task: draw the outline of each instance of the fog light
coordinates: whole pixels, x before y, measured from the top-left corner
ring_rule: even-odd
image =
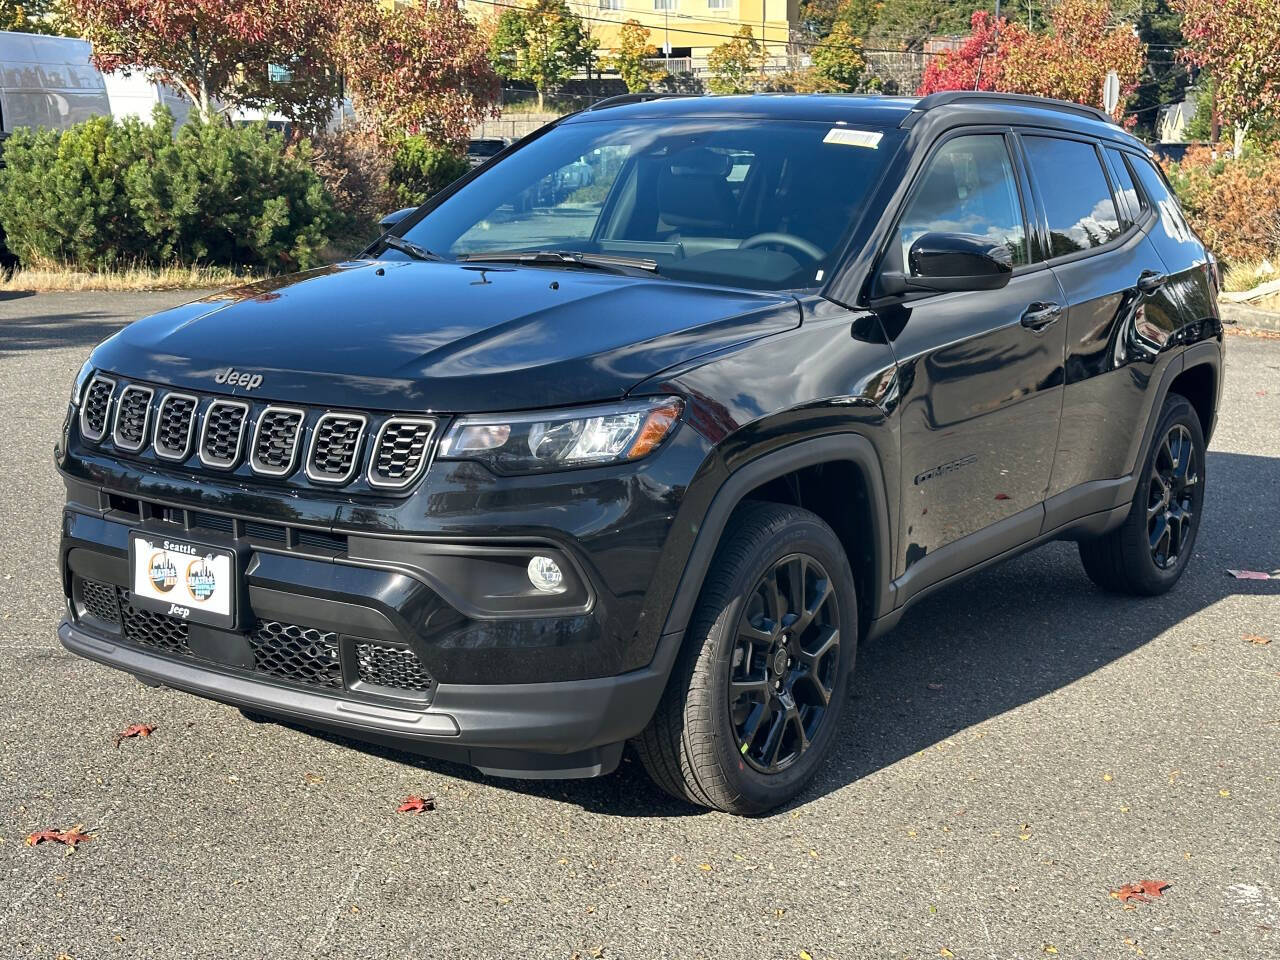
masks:
[[[547,593],[560,593],[565,589],[563,574],[559,565],[551,557],[536,555],[530,560],[527,569],[528,576],[531,583],[537,590]]]

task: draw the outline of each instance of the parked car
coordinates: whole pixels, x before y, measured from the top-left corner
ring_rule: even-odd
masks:
[[[832,96],[621,98],[564,119],[491,166],[473,171],[398,223],[359,259],[218,294],[131,324],[96,348],[76,380],[55,456],[68,492],[59,560],[68,609],[58,633],[67,649],[142,678],[275,717],[400,745],[507,777],[585,777],[611,772],[629,741],[658,785],[692,803],[750,815],[796,798],[843,735],[859,642],[886,634],[915,601],[985,566],[1054,539],[1077,541],[1085,573],[1105,591],[1151,596],[1170,590],[1189,566],[1199,525],[1224,361],[1214,266],[1144,146],[1093,108],[1013,95],[953,92],[918,99]],[[520,203],[531,187],[600,157],[596,205],[543,196],[532,211]]]
[[[469,140],[465,153],[466,160],[473,169],[499,153],[509,145],[510,141],[503,138],[483,138]]]

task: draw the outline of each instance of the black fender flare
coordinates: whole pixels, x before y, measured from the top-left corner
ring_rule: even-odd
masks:
[[[662,633],[664,637],[676,633],[683,636],[691,618],[706,575],[732,512],[749,492],[762,484],[800,469],[830,462],[849,461],[863,472],[871,502],[872,526],[870,532],[875,563],[874,579],[876,594],[871,598],[870,619],[872,623],[894,607],[894,593],[891,581],[892,547],[889,507],[882,467],[873,445],[866,437],[855,433],[841,433],[797,442],[760,456],[734,470],[718,489],[701,523],[666,618]]]

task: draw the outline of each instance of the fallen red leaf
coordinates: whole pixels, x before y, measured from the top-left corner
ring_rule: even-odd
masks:
[[[1161,897],[1163,893],[1170,885],[1162,881],[1147,880],[1125,885],[1119,888],[1110,891],[1110,895],[1123,903],[1133,900],[1145,903],[1152,902],[1153,898]]]
[[[81,830],[82,825],[78,824],[67,831],[46,830],[31,834],[25,840],[26,845],[33,846],[46,842],[55,842],[74,847],[79,843],[92,839],[92,837]]]
[[[1248,580],[1265,580],[1280,579],[1280,570],[1276,571],[1267,572],[1248,570],[1227,569],[1229,575],[1237,579]]]
[[[1243,638],[1251,644],[1261,646],[1271,643],[1271,638],[1259,635],[1247,635]]]
[[[1007,494],[1003,493],[999,493],[995,495],[995,500],[1000,501],[1006,500],[1010,500],[1012,498]]]
[[[428,796],[424,798],[417,795],[409,795],[400,805],[397,809],[397,813],[419,813],[425,811],[434,811],[436,807],[434,796]]]
[[[152,725],[144,724],[135,724],[130,726],[116,736],[114,740],[117,750],[124,739],[136,737],[148,737],[155,731],[156,727]]]

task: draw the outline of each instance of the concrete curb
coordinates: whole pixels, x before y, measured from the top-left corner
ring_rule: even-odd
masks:
[[[1234,324],[1243,329],[1255,329],[1271,331],[1280,331],[1280,312],[1262,309],[1245,305],[1227,302],[1219,300],[1219,305],[1223,323]]]

